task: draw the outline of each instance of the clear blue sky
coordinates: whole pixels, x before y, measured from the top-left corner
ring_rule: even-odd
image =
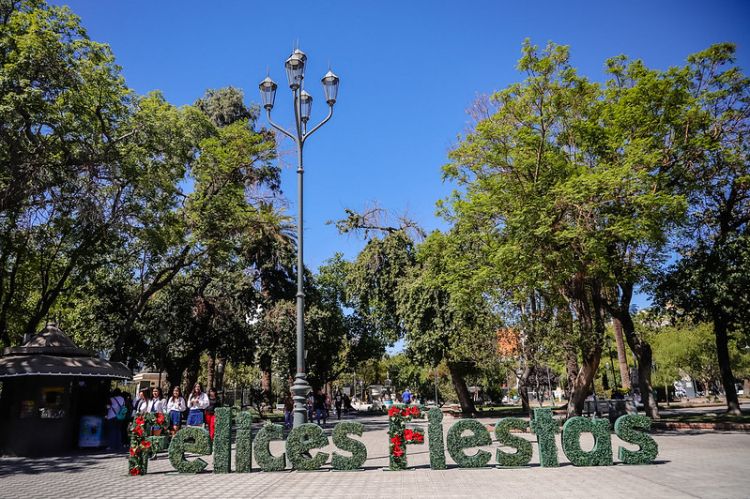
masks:
[[[348,1],[243,1],[199,2],[191,0],[80,0],[65,2],[81,19],[91,38],[111,46],[129,86],[141,94],[158,88],[174,105],[190,104],[208,89],[230,85],[244,89],[247,101],[260,102],[258,86],[268,70],[279,86],[273,120],[288,128],[294,120],[283,64],[297,40],[308,57],[306,90],[315,98],[310,124],[316,124],[327,115],[320,81],[330,62],[341,83],[333,119],[310,138],[305,146],[305,261],[314,270],[337,251],[353,259],[363,243],[340,235],[324,222],[342,218],[344,208],[361,209],[368,200],[378,200],[383,207],[408,212],[429,230],[443,225],[434,215],[435,201],[449,194],[450,186],[442,184],[440,168],[446,161],[446,150],[467,125],[466,110],[478,93],[492,93],[522,79],[515,67],[525,37],[541,47],[550,41],[570,46],[574,67],[593,80],[603,80],[604,60],[623,53],[643,60],[647,66],[661,69],[682,64],[688,55],[725,40],[739,44],[738,64],[750,73],[750,0],[676,1],[462,1],[427,0],[366,2]],[[296,215],[296,182],[294,168],[283,172],[283,191],[291,201],[290,214]],[[292,150],[286,161],[294,165],[296,156]],[[291,151],[293,144],[287,139],[281,147]]]

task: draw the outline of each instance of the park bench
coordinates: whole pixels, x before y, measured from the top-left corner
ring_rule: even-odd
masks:
[[[612,425],[621,416],[627,414],[637,414],[637,409],[635,401],[632,397],[627,397],[623,399],[613,399],[607,400],[598,398],[595,400],[586,400],[584,404],[584,416],[594,417],[597,409],[600,415],[607,415]]]

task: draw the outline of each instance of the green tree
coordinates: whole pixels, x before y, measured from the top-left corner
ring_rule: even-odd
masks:
[[[578,75],[570,65],[569,49],[551,44],[542,53],[526,41],[518,68],[527,78],[475,106],[478,121],[472,132],[449,154],[452,162],[444,167],[444,177],[457,183],[460,189],[440,207],[444,216],[454,224],[456,235],[479,244],[482,265],[474,272],[477,286],[491,286],[535,317],[542,311],[556,316],[568,355],[569,415],[579,415],[600,361],[606,321],[610,315],[621,321],[628,343],[639,358],[641,390],[648,415],[658,418],[658,409],[650,393],[650,346],[633,328],[629,310],[634,289],[662,261],[670,232],[679,223],[687,205],[673,184],[691,158],[673,138],[686,130],[687,93],[678,73],[647,71],[639,61],[627,65],[622,57],[609,61],[610,80],[605,89]]]
[[[683,70],[692,98],[692,129],[695,137],[691,145],[697,156],[683,179],[691,209],[685,235],[678,243],[680,258],[662,277],[658,292],[658,301],[676,313],[700,322],[708,321],[713,324],[718,360],[729,413],[739,415],[740,409],[731,366],[729,345],[738,335],[747,334],[748,312],[750,308],[750,250],[750,159],[748,155],[750,126],[750,81],[735,64],[736,45],[724,42],[688,58],[688,64]]]
[[[128,149],[132,135],[133,95],[127,88],[108,46],[89,41],[77,17],[64,7],[47,6],[43,1],[6,1],[0,3],[0,216],[0,342],[6,345],[18,341],[23,334],[34,332],[59,297],[74,283],[84,281],[88,273],[106,263],[108,249],[121,241],[116,231],[133,213],[146,184],[155,180],[131,168]]]

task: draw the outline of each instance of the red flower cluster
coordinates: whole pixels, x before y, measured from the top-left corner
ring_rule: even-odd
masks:
[[[404,409],[400,409],[393,405],[389,410],[389,417],[398,416],[404,416],[406,417],[411,416],[416,417],[420,417],[421,413],[417,406],[411,406]]]
[[[424,441],[424,436],[422,433],[416,432],[410,429],[405,429],[404,432],[404,439],[407,441],[411,441],[413,440],[421,443],[422,442]]]
[[[136,417],[130,431],[132,432],[130,453],[132,466],[130,470],[130,475],[135,476],[145,472],[145,466],[144,464],[146,457],[143,453],[150,449],[152,445],[151,441],[147,440],[152,427],[157,426],[164,428],[166,425],[165,417],[160,413],[154,416],[153,414],[143,414],[139,413]]]
[[[405,420],[421,417],[421,412],[417,406],[408,406],[402,409],[394,406],[389,409],[388,415],[394,421],[395,425],[389,433],[394,436],[390,439],[391,447],[391,456],[401,458],[405,452],[403,446],[410,442],[415,442],[422,443],[424,440],[424,434],[420,431],[416,431],[404,428]],[[402,464],[394,464],[393,460],[390,466],[400,468],[405,467],[405,462]]]

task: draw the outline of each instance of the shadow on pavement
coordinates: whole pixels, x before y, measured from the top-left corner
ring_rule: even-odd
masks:
[[[101,453],[99,454],[70,454],[62,456],[26,458],[16,457],[4,457],[0,464],[0,477],[19,474],[26,474],[31,475],[62,472],[60,473],[79,473],[90,470],[97,467],[106,468],[106,462],[113,458],[113,454],[109,453]],[[125,462],[126,454],[122,453],[123,462]]]

